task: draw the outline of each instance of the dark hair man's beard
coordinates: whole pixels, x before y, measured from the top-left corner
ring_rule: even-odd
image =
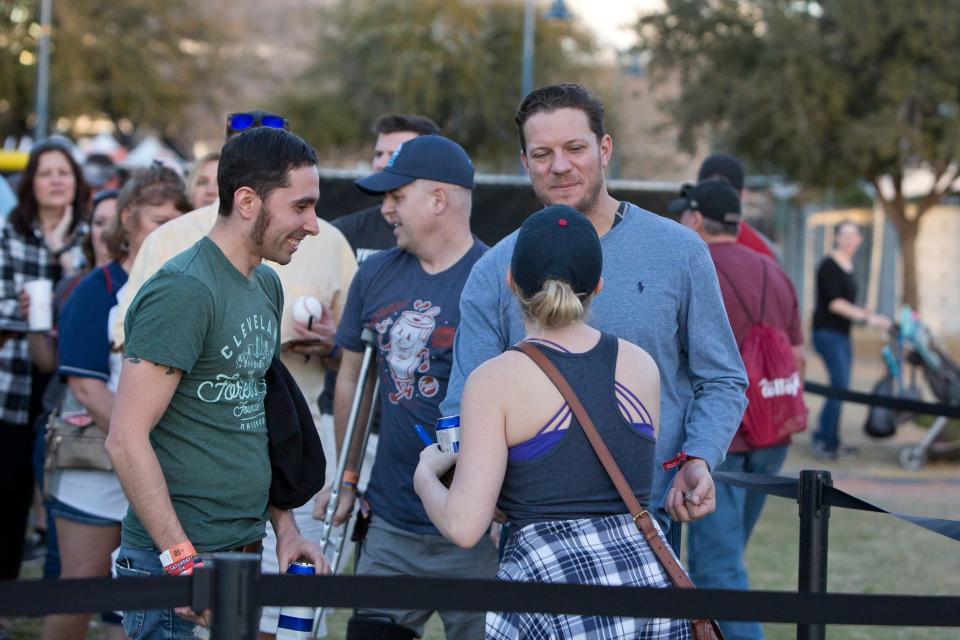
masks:
[[[256,246],[262,246],[265,238],[265,234],[271,220],[271,214],[263,203],[254,222],[254,225],[251,234],[251,239]]]

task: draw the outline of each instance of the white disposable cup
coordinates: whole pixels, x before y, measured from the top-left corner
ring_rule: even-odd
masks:
[[[28,326],[31,331],[48,331],[52,329],[52,300],[53,284],[51,280],[42,279],[26,282],[23,286],[30,298],[28,316]]]

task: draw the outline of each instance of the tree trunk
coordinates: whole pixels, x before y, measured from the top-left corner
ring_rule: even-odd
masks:
[[[902,262],[902,281],[903,303],[915,310],[919,310],[919,297],[917,277],[916,252],[916,242],[919,226],[919,219],[913,220],[904,220],[902,224],[897,225]]]
[[[912,219],[908,219],[906,210],[907,205],[905,200],[899,194],[892,201],[881,197],[880,201],[886,217],[892,222],[897,232],[902,264],[902,278],[901,282],[902,296],[902,303],[916,310],[919,304],[916,263],[916,240],[918,233],[920,216],[916,216]]]

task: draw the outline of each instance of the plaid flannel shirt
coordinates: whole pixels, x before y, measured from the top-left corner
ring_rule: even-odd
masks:
[[[35,225],[32,236],[27,237],[20,235],[7,220],[0,229],[0,330],[18,334],[5,341],[0,349],[0,422],[15,425],[28,425],[33,367],[24,333],[28,328],[26,321],[20,317],[18,296],[25,282],[37,279],[48,279],[56,283],[63,275],[60,263],[46,246],[40,228]],[[88,231],[86,223],[80,223],[74,232],[70,252],[83,258],[78,245]]]

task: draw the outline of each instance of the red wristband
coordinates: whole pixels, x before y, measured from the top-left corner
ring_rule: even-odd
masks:
[[[673,458],[667,461],[662,464],[662,469],[665,471],[676,467],[678,469],[682,468],[682,466],[688,462],[688,458],[687,454],[683,450]]]

